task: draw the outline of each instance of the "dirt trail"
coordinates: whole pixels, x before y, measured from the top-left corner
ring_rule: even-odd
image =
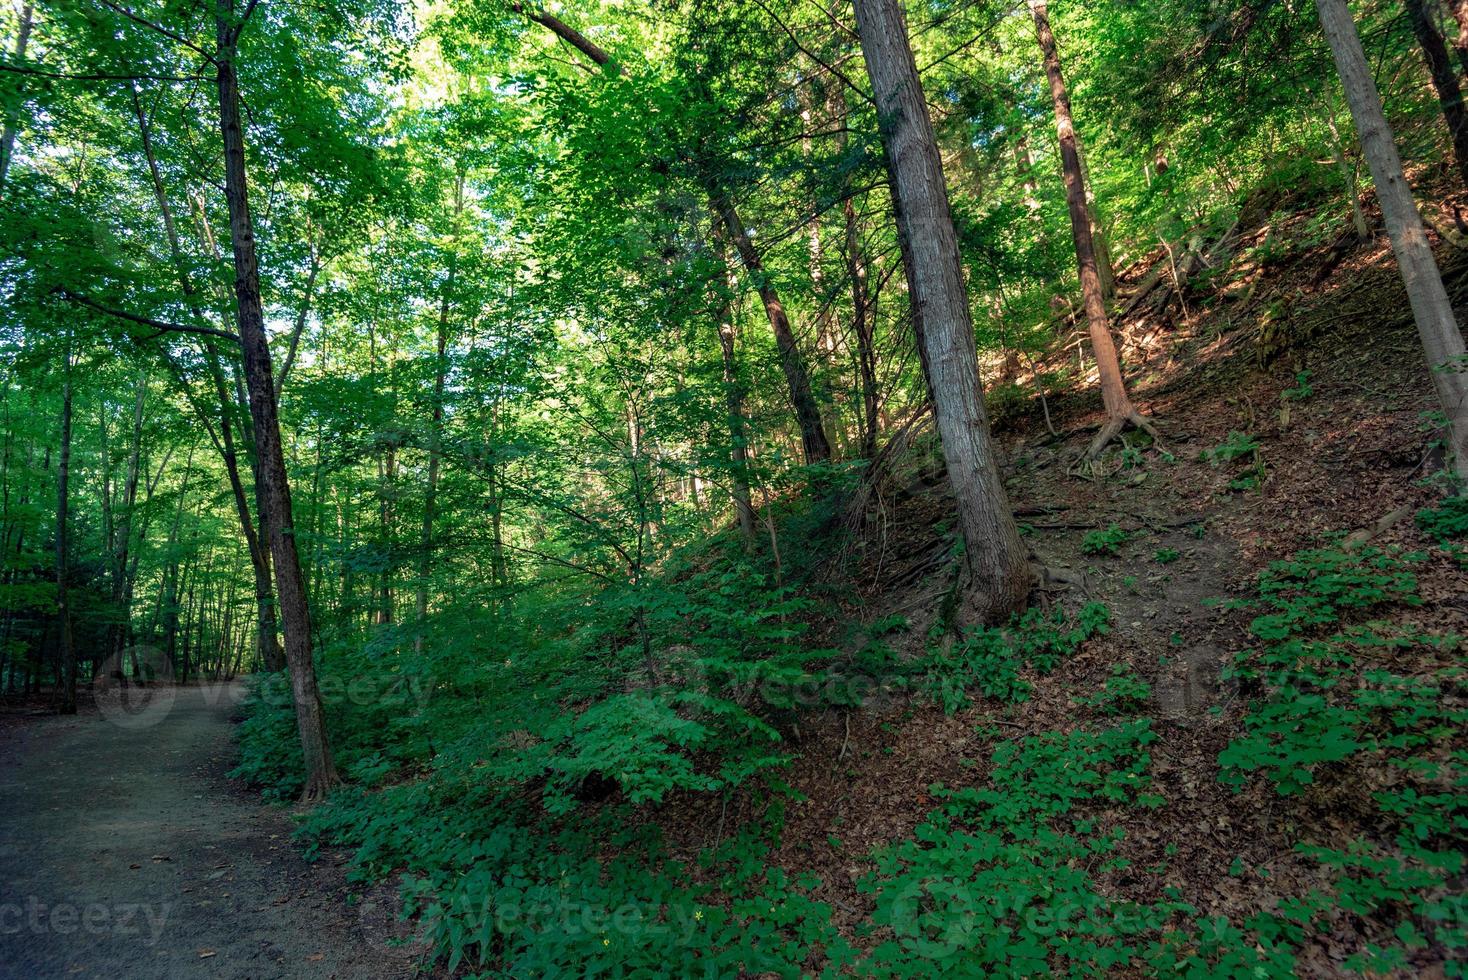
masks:
[[[307,866],[291,845],[289,816],[260,805],[224,777],[234,756],[229,723],[241,692],[231,687],[158,689],[167,705],[154,716],[120,717],[104,709],[99,715],[44,719],[0,735],[0,977],[210,978],[369,978],[409,976],[412,968],[402,951],[387,948],[363,927],[369,913],[345,905],[340,872],[328,862]]]

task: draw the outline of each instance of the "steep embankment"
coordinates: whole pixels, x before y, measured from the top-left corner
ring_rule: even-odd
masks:
[[[1246,733],[1250,700],[1265,693],[1258,680],[1224,679],[1238,651],[1262,646],[1248,625],[1260,609],[1231,609],[1227,601],[1258,597],[1255,579],[1270,563],[1306,548],[1348,543],[1425,555],[1411,565],[1420,600],[1370,609],[1402,637],[1450,637],[1468,632],[1468,576],[1411,518],[1444,495],[1425,478],[1437,465],[1425,417],[1435,409],[1432,387],[1387,241],[1312,236],[1319,214],[1275,207],[1204,245],[1210,273],[1180,291],[1167,284],[1164,252],[1132,268],[1123,283],[1121,341],[1134,399],[1165,428],[1161,447],[1134,435],[1093,468],[1078,460],[1100,415],[1095,391],[1083,384],[1050,401],[1058,437],[1049,435],[1038,403],[1001,424],[1011,494],[1038,559],[1072,573],[1050,598],[1072,609],[1089,599],[1110,607],[1114,631],[1044,677],[1025,671],[1033,695],[1018,705],[981,700],[950,715],[924,700],[900,697],[885,710],[828,713],[800,720],[794,785],[807,799],[793,807],[777,858],[789,872],[815,871],[842,933],[857,938],[873,913],[873,895],[857,883],[874,869],[869,851],[909,836],[938,803],[930,787],[984,787],[993,774],[984,761],[995,742],[1110,723],[1097,693],[1119,691],[1158,737],[1149,745],[1151,790],[1165,802],[1151,810],[1110,806],[1079,810],[1119,826],[1124,836],[1114,865],[1095,857],[1097,888],[1111,898],[1150,902],[1167,895],[1237,925],[1315,893],[1340,902],[1334,874],[1298,844],[1348,850],[1359,840],[1388,853],[1401,823],[1380,813],[1372,795],[1402,789],[1402,777],[1379,751],[1322,763],[1317,782],[1286,798],[1267,778],[1243,779],[1237,792],[1221,780],[1220,754]],[[906,652],[918,656],[943,586],[947,508],[936,449],[920,437],[876,495],[857,554],[859,600],[850,614],[867,622],[895,613],[911,619]],[[1299,942],[1299,969],[1326,975],[1390,934],[1409,898],[1384,894],[1376,911],[1333,906]],[[1448,717],[1462,709],[1461,662],[1453,649],[1405,642],[1378,663],[1363,655],[1351,678],[1385,666],[1398,678],[1441,687],[1437,706]],[[678,816],[682,825],[705,828],[757,813],[755,800],[742,797],[726,807],[704,800],[703,812]],[[1461,301],[1468,278],[1468,252],[1434,235],[1450,292]],[[1416,970],[1441,961],[1442,948],[1409,946]],[[706,837],[684,834],[690,856]],[[1367,719],[1357,737],[1375,737]]]

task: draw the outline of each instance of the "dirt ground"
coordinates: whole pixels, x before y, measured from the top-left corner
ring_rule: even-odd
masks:
[[[411,956],[383,941],[396,910],[379,896],[351,903],[341,868],[330,857],[313,865],[304,862],[290,840],[290,813],[266,806],[224,776],[233,764],[232,724],[241,692],[238,680],[232,686],[157,688],[147,713],[120,713],[115,699],[77,717],[39,718],[0,730],[0,977],[27,980],[56,977],[269,979],[274,978],[383,978],[413,975]]]

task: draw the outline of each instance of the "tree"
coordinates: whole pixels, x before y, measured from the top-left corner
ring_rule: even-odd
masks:
[[[8,111],[4,115],[3,129],[0,129],[0,193],[3,190],[13,155],[17,134],[17,126]],[[34,4],[28,0],[19,9],[19,23],[11,56],[18,63],[24,59],[32,27],[34,10]]]
[[[786,308],[760,254],[740,217],[733,198],[712,173],[705,169],[702,176],[712,208],[722,224],[760,297],[776,342],[782,370],[786,378],[792,406],[800,433],[806,463],[819,463],[831,458],[831,448],[826,436],[807,366],[799,350]],[[555,16],[516,2],[511,9],[548,29],[606,70],[619,74],[621,70],[609,53]]]
[[[75,714],[77,710],[77,662],[70,606],[69,577],[70,573],[69,550],[70,546],[69,495],[73,426],[73,406],[72,353],[69,335],[63,359],[62,398],[56,478],[57,497],[55,536],[56,610],[60,672],[62,688],[59,710],[63,714]]]
[[[1453,42],[1455,51],[1458,57],[1460,70],[1464,78],[1468,80],[1468,0],[1447,0],[1447,5],[1453,16],[1459,28]]]
[[[277,412],[274,375],[261,302],[253,223],[250,210],[237,72],[238,42],[246,18],[237,16],[233,0],[216,0],[216,82],[219,120],[224,156],[224,176],[234,260],[237,318],[259,466],[257,472],[267,522],[285,637],[285,648],[306,770],[302,800],[320,800],[340,781],[328,741],[313,660],[308,601],[296,544],[290,491]]]
[[[1068,208],[1089,336],[1097,366],[1106,420],[1088,448],[1088,457],[1095,458],[1126,424],[1136,425],[1156,437],[1155,428],[1134,407],[1127,392],[1109,322],[1093,238],[1091,217],[1070,102],[1063,76],[1056,43],[1050,26],[1046,0],[1029,0],[1053,104]]]
[[[876,102],[903,260],[908,279],[913,326],[948,474],[955,498],[964,547],[965,596],[960,608],[965,615],[986,623],[1003,621],[1026,601],[1030,582],[1027,559],[1000,475],[979,380],[973,326],[942,164],[899,0],[855,0],[858,31]]]
[[[1321,24],[1334,57],[1368,166],[1371,170],[1389,236],[1438,395],[1454,470],[1460,478],[1468,479],[1468,362],[1463,339],[1404,172],[1402,163],[1369,66],[1345,0],[1315,0]]]
[[[1468,113],[1465,108],[1460,78],[1449,59],[1447,48],[1432,11],[1428,9],[1427,0],[1406,0],[1406,7],[1414,34],[1420,46],[1448,128],[1459,173],[1468,186]]]

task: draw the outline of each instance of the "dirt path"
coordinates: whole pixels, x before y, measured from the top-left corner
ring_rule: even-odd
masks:
[[[382,913],[347,906],[340,872],[328,861],[308,866],[291,846],[289,816],[259,804],[224,777],[234,758],[229,726],[240,688],[167,688],[174,700],[148,724],[108,715],[42,719],[0,736],[0,977],[213,978],[369,978],[409,976],[412,967],[402,952],[385,946],[367,920]]]

